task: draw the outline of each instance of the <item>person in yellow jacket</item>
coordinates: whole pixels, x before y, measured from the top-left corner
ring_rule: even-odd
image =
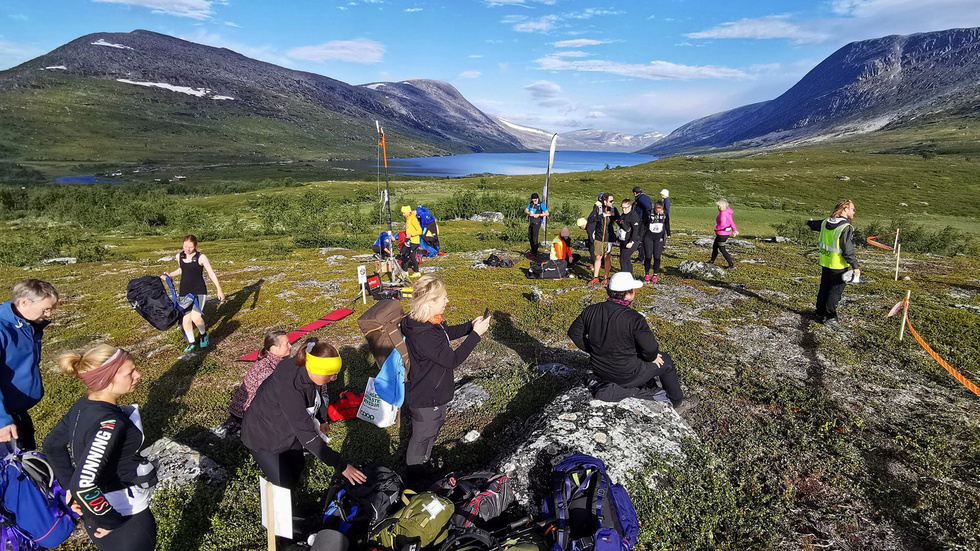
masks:
[[[402,266],[406,271],[411,270],[414,273],[409,275],[416,277],[420,275],[420,271],[417,254],[422,230],[420,223],[413,208],[407,205],[401,206],[401,211],[406,220],[405,233],[405,245],[402,249],[399,256],[402,258]]]
[[[837,319],[837,305],[841,299],[844,288],[848,282],[843,277],[849,266],[853,271],[853,282],[859,281],[860,271],[854,250],[852,221],[855,211],[854,201],[843,200],[838,202],[830,217],[825,220],[807,220],[806,223],[811,230],[820,232],[819,262],[822,268],[820,285],[816,302],[816,316],[821,323],[830,322]]]

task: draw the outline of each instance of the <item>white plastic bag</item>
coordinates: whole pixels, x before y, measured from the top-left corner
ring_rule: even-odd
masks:
[[[372,377],[368,379],[362,402],[357,413],[357,417],[382,428],[390,426],[395,422],[398,411],[398,407],[382,400],[375,390],[374,385],[376,380]]]

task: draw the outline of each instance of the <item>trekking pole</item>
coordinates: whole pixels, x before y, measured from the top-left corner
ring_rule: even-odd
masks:
[[[901,248],[901,244],[898,244],[896,248],[896,256],[895,277],[895,281],[898,281],[899,268]]]
[[[907,323],[908,317],[908,309],[910,298],[911,291],[908,289],[906,298],[904,302],[903,311],[903,317],[899,337],[900,343],[903,339],[905,327]]]
[[[387,162],[385,136],[383,131],[383,127],[381,127],[379,121],[376,120],[376,126],[379,136],[385,172],[385,186],[384,207],[388,233],[392,231],[392,227],[390,209],[390,200],[389,179]]]

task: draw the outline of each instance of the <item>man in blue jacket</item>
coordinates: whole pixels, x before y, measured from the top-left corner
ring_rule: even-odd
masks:
[[[13,287],[12,300],[0,304],[0,442],[6,442],[16,438],[21,449],[32,450],[36,448],[33,422],[27,411],[39,402],[43,395],[43,390],[39,365],[41,354],[41,340],[44,328],[50,323],[47,319],[58,303],[59,296],[53,285],[43,280],[30,279],[18,283]]]

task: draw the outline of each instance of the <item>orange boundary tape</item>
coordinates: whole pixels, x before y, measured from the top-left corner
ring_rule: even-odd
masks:
[[[868,244],[890,251],[894,251],[896,249],[890,246],[884,245],[873,241],[873,239],[884,236],[890,235],[894,235],[898,232],[890,232],[892,233],[870,236],[866,240]]]
[[[958,381],[977,396],[980,396],[980,389],[950,365],[942,358],[923,340],[913,327],[910,320],[906,319],[906,323],[911,334],[923,349],[944,368]]]

